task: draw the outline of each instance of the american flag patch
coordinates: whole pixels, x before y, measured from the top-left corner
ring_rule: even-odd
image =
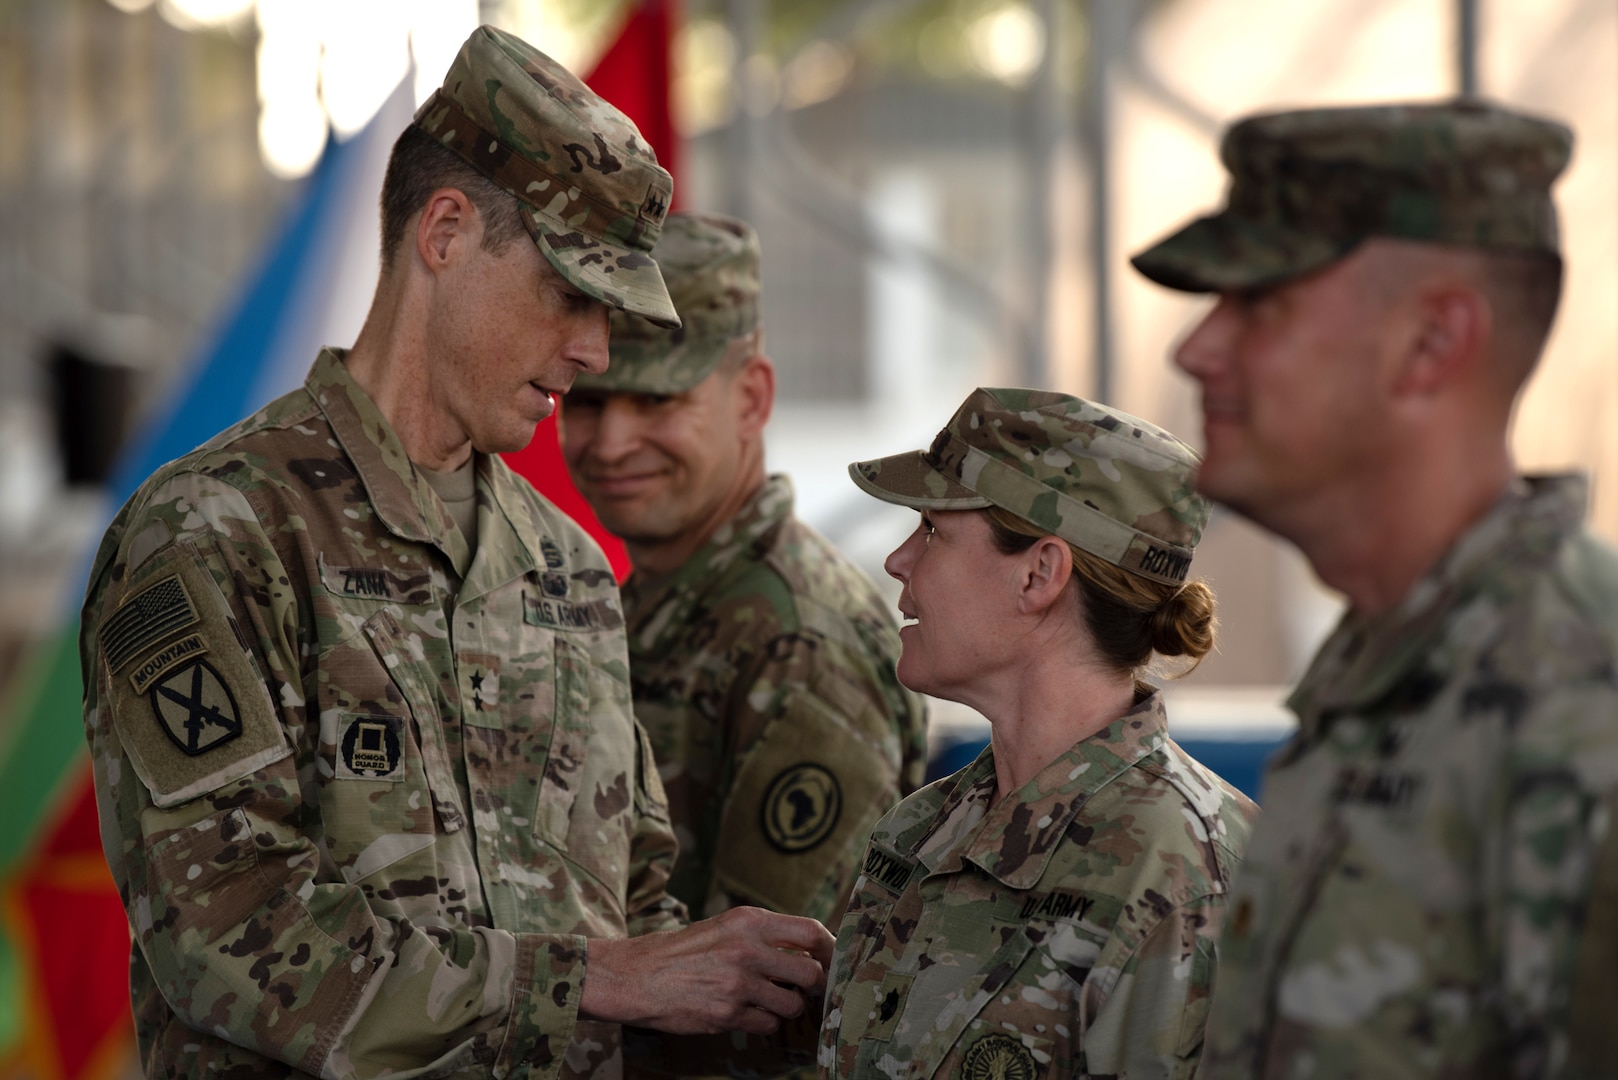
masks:
[[[115,672],[146,646],[174,632],[193,625],[199,618],[178,576],[171,576],[152,585],[125,600],[101,629],[100,642],[110,670]]]

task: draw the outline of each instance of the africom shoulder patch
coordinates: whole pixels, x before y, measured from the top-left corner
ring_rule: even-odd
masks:
[[[897,777],[880,749],[854,734],[848,719],[806,688],[790,692],[782,708],[741,762],[721,816],[714,865],[715,884],[726,893],[781,911],[802,912],[806,904],[847,888],[876,818],[897,799]]]
[[[292,753],[258,667],[233,628],[226,600],[207,567],[201,541],[185,540],[157,553],[140,569],[138,579],[99,629],[103,707],[111,709],[115,728],[133,767],[159,807],[170,807],[220,788]]]

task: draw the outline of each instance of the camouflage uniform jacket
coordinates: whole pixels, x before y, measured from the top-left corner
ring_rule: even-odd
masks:
[[[1197,1063],[1216,958],[1215,943],[1229,882],[1257,810],[1252,803],[1189,757],[1168,737],[1160,695],[1152,693],[1104,730],[1070,748],[1015,792],[990,805],[996,783],[992,746],[967,768],[916,793],[882,819],[871,838],[851,903],[838,932],[819,1057],[823,1076],[913,1078],[1190,1077]]]
[[[134,931],[131,986],[141,1053],[149,1076],[580,1076],[617,1056],[618,1028],[577,1021],[588,937],[614,937],[676,926],[683,913],[664,891],[675,845],[648,750],[632,719],[618,597],[606,561],[587,536],[494,458],[477,458],[478,545],[474,554],[374,404],[327,350],[300,389],[153,475],[113,521],[95,562],[82,622],[85,710],[106,854]]]
[[[1506,495],[1392,611],[1370,619],[1349,613],[1327,642],[1291,701],[1301,729],[1271,763],[1264,787],[1265,813],[1233,891],[1204,1071],[1209,1077],[1481,1077],[1618,1076],[1618,830],[1611,829],[1618,778],[1618,557],[1582,532],[1583,481],[1568,477],[1536,480]]]
[[[924,714],[919,698],[897,682],[898,637],[889,606],[864,574],[793,514],[790,480],[776,475],[678,571],[644,583],[632,578],[624,590],[634,704],[654,748],[681,848],[669,891],[693,909],[711,916],[741,902],[817,918],[833,927],[852,885],[863,844],[878,816],[921,783],[925,762]]]

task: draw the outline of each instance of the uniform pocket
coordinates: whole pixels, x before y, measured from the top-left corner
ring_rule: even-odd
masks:
[[[571,814],[585,777],[584,767],[588,750],[590,731],[589,655],[557,633],[553,638],[553,680],[555,689],[551,736],[544,761],[534,815],[534,834],[559,850],[566,851]]]
[[[417,753],[432,808],[443,832],[453,832],[465,827],[466,817],[437,705],[433,673],[426,668],[425,651],[419,642],[413,643],[392,613],[385,609],[372,615],[363,625],[363,635],[370,648],[361,650],[356,641],[354,651],[360,654],[349,661],[357,667],[369,667],[362,677],[385,679],[413,722]],[[322,723],[324,728],[326,711],[322,709]]]

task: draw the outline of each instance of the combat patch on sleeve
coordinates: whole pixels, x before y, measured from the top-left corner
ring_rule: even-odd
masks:
[[[228,605],[208,568],[197,542],[183,541],[153,555],[115,611],[102,623],[100,637],[104,698],[112,708],[115,728],[133,767],[159,807],[170,807],[218,789],[292,753],[259,670],[231,621]]]
[[[872,825],[898,796],[894,768],[879,748],[854,734],[854,725],[817,696],[799,689],[790,695],[781,714],[769,723],[758,743],[741,763],[721,816],[714,873],[719,889],[779,911],[835,919],[854,876]]]

